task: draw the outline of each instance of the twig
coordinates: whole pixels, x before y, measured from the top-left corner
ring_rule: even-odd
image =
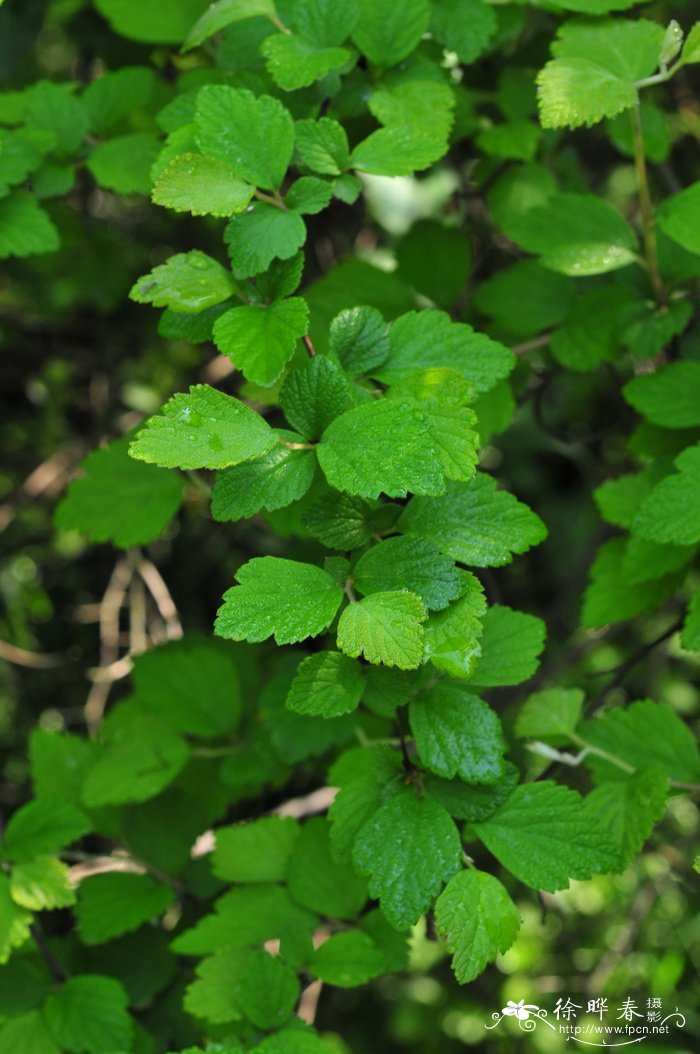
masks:
[[[108,668],[119,659],[119,617],[134,570],[132,563],[126,559],[120,559],[115,566],[100,604],[100,668]],[[85,721],[91,736],[95,733],[101,721],[114,678],[102,680],[93,677],[93,684],[88,695],[84,710]]]
[[[642,218],[644,247],[646,264],[658,305],[664,305],[667,301],[667,293],[659,270],[654,216],[649,187],[646,162],[639,110],[638,101],[630,110],[635,161]]]
[[[322,980],[314,980],[306,987],[301,996],[297,1009],[296,1016],[310,1025],[314,1025],[323,986]]]
[[[69,975],[62,965],[58,960],[48,945],[38,922],[34,921],[29,927],[30,933],[38,950],[47,966],[54,980],[58,982],[62,983],[68,980]]]
[[[311,339],[307,334],[302,338],[306,347],[309,357],[315,357],[317,353],[311,340]]]
[[[0,657],[13,664],[29,668],[40,669],[56,668],[62,664],[64,660],[60,655],[51,653],[41,653],[29,651],[4,641],[0,641]]]
[[[152,597],[165,624],[166,635],[169,640],[180,639],[183,635],[183,631],[176,606],[165,581],[157,568],[150,560],[142,558],[137,565],[137,571],[145,583]]]
[[[666,629],[663,633],[653,640],[642,646],[614,670],[606,671],[614,674],[610,681],[604,686],[586,710],[588,716],[600,707],[610,693],[622,683],[629,672],[643,660],[656,647],[667,640],[683,626],[683,618],[679,618]]]

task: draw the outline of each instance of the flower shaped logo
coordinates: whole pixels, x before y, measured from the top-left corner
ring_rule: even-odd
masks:
[[[511,1016],[515,1017],[519,1020],[528,1020],[531,1012],[539,1010],[536,1005],[526,1004],[521,1000],[516,1003],[509,999],[506,1007],[502,1008],[502,1014],[506,1016]]]

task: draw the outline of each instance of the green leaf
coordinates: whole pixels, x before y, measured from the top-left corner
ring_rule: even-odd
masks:
[[[319,540],[327,547],[344,551],[356,548],[366,543],[372,537],[372,524],[370,518],[373,508],[372,504],[362,499],[331,491],[307,509],[303,519],[304,525],[311,535]]]
[[[219,471],[212,492],[212,517],[219,522],[235,521],[250,518],[261,510],[273,511],[285,507],[304,496],[310,487],[314,477],[316,461],[313,451],[306,449],[294,449],[280,443],[267,453],[259,457]],[[277,434],[291,444],[302,444],[302,437],[293,432],[278,430]]]
[[[407,0],[398,7],[392,0],[358,0],[360,16],[353,34],[353,40],[373,65],[383,68],[394,66],[411,53],[428,28],[430,20],[430,6],[427,0]]]
[[[373,132],[354,147],[351,156],[351,167],[365,173],[381,176],[406,176],[429,167],[446,153],[448,145],[446,136],[442,134],[440,129],[435,130],[421,126],[405,125],[393,125]]]
[[[367,934],[355,930],[332,934],[314,954],[309,966],[310,972],[321,980],[336,987],[347,988],[362,985],[385,972],[386,966],[384,955]]]
[[[248,380],[265,387],[272,385],[277,379],[294,352],[297,340],[307,332],[308,314],[306,303],[302,298],[295,297],[290,299],[278,301],[267,306],[259,305],[250,305],[232,308],[217,319],[213,328],[214,340],[219,350],[231,359]]]
[[[601,546],[590,570],[590,581],[585,592],[581,618],[582,624],[587,627],[598,627],[627,620],[658,606],[673,592],[677,585],[677,578],[668,576],[654,581],[632,584],[625,580],[623,573],[623,564],[625,549],[624,539],[614,538]],[[668,516],[668,506],[663,513]]]
[[[474,824],[475,833],[502,865],[523,883],[533,888],[553,892],[567,887],[570,879],[588,879],[594,874],[615,870],[619,864],[619,854],[613,841],[598,827],[591,822],[591,817],[586,813],[584,800],[573,790],[549,780],[517,786],[499,810],[486,819]]]
[[[239,21],[260,16],[272,18],[276,15],[274,0],[218,0],[207,8],[191,29],[183,46],[183,52],[198,46],[222,30]]]
[[[550,346],[555,357],[563,366],[576,371],[592,371],[598,369],[601,363],[615,359],[621,350],[620,321],[622,314],[633,298],[633,291],[628,287],[611,286],[593,290],[574,302],[563,325],[552,335]]]
[[[327,1042],[315,1033],[297,1028],[289,1028],[275,1033],[253,1049],[252,1054],[333,1054],[332,1049]]]
[[[667,428],[684,428],[700,425],[700,407],[697,392],[700,385],[700,361],[684,360],[665,364],[654,372],[636,377],[625,385],[623,390],[624,398],[651,422]]]
[[[154,70],[146,66],[131,67],[127,66],[112,72],[103,73],[89,83],[82,95],[82,103],[88,117],[90,130],[102,135],[110,131],[124,117],[135,110],[141,110],[148,105],[157,88],[157,77]]]
[[[423,539],[398,536],[379,543],[371,548],[359,559],[353,571],[353,582],[356,589],[363,595],[406,589],[418,595],[429,610],[442,610],[460,595],[462,586],[459,574],[452,559],[441,554],[435,545]]]
[[[55,251],[60,243],[58,232],[48,215],[38,204],[34,196],[27,191],[19,189],[0,199],[0,260],[12,256],[21,257]]]
[[[195,120],[197,127],[197,144],[204,155],[228,164],[238,179],[266,190],[276,190],[282,182],[292,156],[294,132],[292,119],[288,111],[278,100],[266,95],[256,97],[249,90],[209,84],[204,86],[198,94]]]
[[[136,929],[144,923],[163,914],[173,901],[173,892],[169,887],[157,882],[148,875],[124,873],[107,873],[84,879],[80,884],[76,913],[79,932],[86,943],[99,944]]]
[[[477,147],[490,157],[526,161],[531,161],[536,155],[541,133],[537,126],[528,120],[519,120],[490,126],[481,130],[476,139]]]
[[[73,1054],[118,1054],[131,1045],[133,1025],[127,1009],[127,996],[121,984],[109,977],[94,975],[84,975],[70,978],[56,991],[48,996],[44,1008],[44,1015],[52,1035],[64,1050]]]
[[[351,57],[351,52],[345,48],[337,47],[318,48],[300,37],[290,34],[279,33],[266,37],[261,46],[261,53],[265,56],[267,68],[274,82],[285,91],[294,91],[311,85],[332,71],[341,68]]]
[[[3,858],[18,861],[27,861],[38,855],[56,853],[81,837],[91,830],[91,823],[76,807],[65,801],[53,797],[36,799],[23,806],[12,815],[4,831]]]
[[[254,188],[235,177],[229,167],[222,162],[193,153],[184,153],[173,158],[159,174],[153,185],[152,202],[179,212],[189,212],[196,216],[207,215],[225,217],[244,211],[253,196]]]
[[[292,852],[287,871],[287,882],[290,895],[299,904],[324,916],[348,920],[355,918],[367,901],[367,883],[343,863],[337,863],[331,852],[328,821],[321,817],[305,821]]]
[[[519,772],[513,764],[506,763],[504,773],[499,782],[494,784],[470,785],[458,779],[452,780],[445,780],[431,774],[425,774],[423,780],[426,794],[441,805],[455,818],[472,822],[485,819],[494,813],[507,799],[519,780]]]
[[[257,275],[255,279],[256,291],[259,299],[270,301],[282,299],[289,296],[296,291],[301,281],[304,264],[304,255],[301,251],[286,260],[274,260],[265,273]]]
[[[626,528],[630,527],[640,505],[650,492],[653,485],[652,481],[648,473],[626,474],[615,479],[608,480],[594,491],[594,498],[604,520],[613,525]]]
[[[299,714],[330,718],[351,712],[357,708],[364,690],[363,668],[352,659],[337,652],[323,651],[307,657],[299,665],[286,700],[286,708]]]
[[[137,698],[144,708],[169,724],[178,731],[205,738],[230,734],[237,728],[241,712],[241,698],[237,668],[228,646],[219,641],[189,633],[185,638],[153,648],[134,659],[133,677]]]
[[[184,995],[183,1008],[190,1014],[215,1024],[222,1024],[241,1020],[243,1016],[241,1009],[234,995],[234,984],[244,970],[249,956],[245,951],[239,948],[226,948],[198,963],[195,972],[197,978],[188,985]],[[182,1054],[204,1054],[198,1047],[189,1049]]]
[[[61,1054],[49,1032],[40,1011],[33,1011],[18,1017],[14,1017],[0,1027],[0,1054],[16,1054],[20,1051],[24,1054]]]
[[[251,559],[236,573],[238,584],[224,594],[224,602],[218,613],[215,628],[216,634],[235,640],[261,641],[273,635],[277,644],[289,644],[323,633],[333,621],[343,596],[343,591],[325,571],[310,564],[274,557],[264,557]]]
[[[423,764],[433,773],[447,779],[458,776],[466,782],[476,784],[493,784],[500,780],[504,772],[503,754],[506,746],[499,718],[489,706],[479,698],[464,691],[461,686],[447,682],[439,682],[428,691],[412,700],[409,707],[409,719],[419,756]]]
[[[366,373],[383,364],[389,352],[389,341],[386,323],[379,311],[371,307],[356,307],[342,312],[333,319],[330,329],[330,350],[332,355],[336,356],[343,368],[353,376]]]
[[[538,739],[551,737],[568,739],[575,730],[583,712],[584,692],[577,688],[569,689],[555,687],[537,692],[528,697],[518,714],[515,725],[515,734],[520,737]]]
[[[82,779],[96,748],[94,743],[77,736],[35,728],[31,734],[29,742],[30,771],[36,797],[43,799],[51,798],[64,800],[75,806],[80,806]]]
[[[278,882],[284,880],[290,855],[299,834],[299,827],[296,821],[288,817],[268,816],[254,821],[216,829],[216,840],[212,861],[212,869],[215,875],[227,882],[252,883]]]
[[[540,654],[544,648],[546,629],[544,622],[538,617],[500,605],[492,605],[488,610],[483,620],[483,633],[481,639],[481,654],[470,683],[483,687],[506,686],[519,684],[529,679],[538,667]]]
[[[327,116],[316,120],[298,120],[295,125],[295,148],[298,159],[305,168],[322,175],[338,176],[350,165],[350,154],[346,132],[342,125]]]
[[[674,461],[680,471],[664,478],[644,497],[632,519],[631,530],[639,537],[653,542],[677,545],[692,545],[700,541],[700,446],[686,448]]]
[[[448,84],[430,80],[409,80],[387,83],[372,94],[369,101],[370,112],[387,128],[412,129],[419,134],[429,132],[438,141],[446,142],[452,126],[455,96]]]
[[[694,555],[695,551],[692,546],[665,545],[633,536],[628,540],[623,558],[621,570],[623,580],[631,585],[643,583],[669,575],[679,571],[685,567]]]
[[[39,911],[67,907],[75,903],[75,894],[70,883],[68,866],[54,856],[42,855],[31,860],[17,864],[13,867],[10,880],[10,893],[13,900],[22,907],[32,911]]]
[[[187,762],[189,755],[187,744],[166,722],[143,712],[139,706],[125,702],[112,712],[102,727],[105,743],[86,775],[83,787],[83,799],[88,808],[142,801],[153,798],[172,782]]]
[[[574,282],[569,278],[547,270],[534,260],[524,259],[499,271],[478,286],[471,301],[479,311],[495,321],[500,328],[519,337],[530,337],[560,323],[566,316],[574,297]]]
[[[174,255],[137,281],[130,293],[130,298],[140,303],[149,303],[156,307],[166,307],[177,312],[196,313],[225,301],[236,292],[236,286],[231,274],[212,258],[198,250]]]
[[[100,143],[92,151],[86,165],[100,186],[120,194],[136,194],[149,195],[151,191],[151,170],[160,152],[161,144],[156,136],[147,132],[121,136]]]
[[[29,174],[41,166],[43,158],[43,152],[32,140],[21,134],[0,129],[0,186],[5,194],[8,185],[20,184],[24,182]]]
[[[300,996],[300,983],[294,971],[278,957],[261,949],[250,952],[246,957],[244,966],[232,985],[233,995],[244,1014],[257,1028],[268,1030],[278,1027],[288,1019]]]
[[[297,0],[294,4],[294,27],[307,40],[319,48],[338,45],[345,41],[357,23],[359,12],[356,0]]]
[[[249,277],[265,272],[274,259],[290,260],[304,242],[306,237],[306,227],[300,215],[295,211],[284,211],[265,202],[256,202],[250,210],[232,218],[226,228],[225,238],[233,264],[234,275],[240,279]]]
[[[444,311],[425,310],[402,315],[390,328],[391,349],[388,359],[381,369],[372,371],[379,380],[391,384],[413,374],[433,368],[441,368],[453,370],[467,380],[480,392],[486,392],[510,374],[515,365],[515,357],[510,350],[486,336],[476,332],[467,324],[453,322]]]
[[[424,644],[424,630],[422,624],[426,618],[426,611],[419,597],[408,591],[392,591],[372,594],[361,601],[350,605],[343,611],[338,626],[338,646],[344,653],[353,657],[363,656],[369,663],[398,667],[402,669],[415,669],[420,665]]]
[[[336,417],[348,410],[352,404],[351,390],[347,379],[338,367],[327,357],[317,355],[289,374],[280,392],[279,403],[289,423],[308,440],[317,440]]]
[[[44,964],[28,956],[15,956],[11,964],[0,967],[0,1014],[5,1018],[24,1013],[40,1004],[50,986],[51,981]],[[0,1041],[0,1051],[7,1050]]]
[[[486,48],[497,29],[497,19],[492,7],[482,0],[440,0],[433,7],[430,28],[432,34],[447,49],[456,53],[463,64],[467,65],[473,62]]]
[[[681,54],[681,62],[685,65],[700,62],[700,23],[696,22],[692,27],[685,40]]]
[[[333,195],[333,184],[327,180],[323,180],[313,176],[302,176],[291,185],[285,196],[285,205],[289,208],[297,211],[302,214],[316,214],[322,212],[329,204]]]
[[[397,249],[398,272],[412,287],[442,307],[448,307],[456,301],[466,284],[471,269],[472,255],[470,243],[462,231],[452,227],[446,227],[437,221],[425,219],[415,223],[399,243]]]
[[[510,232],[515,241],[526,251],[539,254],[543,265],[555,271],[576,277],[604,273],[626,266],[635,261],[638,250],[637,238],[632,228],[614,207],[604,200],[590,194],[553,194],[545,204],[536,206],[524,213],[511,225]]]
[[[520,925],[520,917],[515,906],[503,885],[493,876],[475,868],[470,868],[461,871],[452,878],[436,902],[435,915],[437,932],[445,939],[449,951],[453,953],[453,969],[459,983],[466,983],[478,976],[488,964],[512,945]]]
[[[240,463],[267,453],[277,442],[277,437],[265,420],[242,402],[206,385],[195,385],[188,394],[178,393],[162,408],[162,415],[150,417],[129,448],[132,457],[166,467],[179,467],[185,469],[206,468],[221,468]]]
[[[353,848],[353,864],[360,872],[370,876],[370,895],[379,898],[381,909],[388,920],[396,929],[403,929],[416,923],[428,909],[444,883],[450,879],[460,867],[461,845],[457,830],[448,813],[439,805],[426,797],[419,797],[411,787],[402,790],[383,804],[360,830]]]
[[[0,872],[0,964],[6,963],[10,957],[14,948],[21,947],[30,935],[30,926],[32,922],[32,915],[27,911],[15,903],[11,895],[9,875]]]
[[[431,615],[425,627],[425,657],[437,668],[458,679],[467,679],[472,675],[481,652],[482,619],[486,611],[486,603],[483,593],[483,588],[475,576],[468,572],[460,571],[460,597],[445,610]]]
[[[91,453],[80,466],[86,475],[73,481],[55,512],[55,526],[62,530],[78,530],[93,541],[102,542],[107,541],[124,548],[145,544],[156,539],[179,508],[182,498],[182,484],[176,473],[167,471],[136,461],[128,456],[129,439],[124,438]]]
[[[25,117],[29,124],[51,133],[54,138],[58,156],[63,158],[72,156],[79,152],[88,129],[88,117],[82,100],[61,85],[47,81],[40,81],[29,88]]]
[[[614,756],[637,770],[651,765],[665,774],[668,778],[696,783],[700,777],[700,754],[694,735],[681,719],[670,707],[647,699],[633,703],[624,710],[615,709],[588,721],[579,730],[581,737],[589,744]],[[624,778],[617,766],[614,771],[615,777]],[[597,763],[597,759],[589,757],[589,761]]]
[[[642,768],[623,779],[602,783],[585,798],[586,813],[619,847],[622,867],[628,866],[642,848],[655,824],[664,813],[668,792],[667,778],[655,768]]]
[[[613,117],[636,104],[638,95],[633,83],[616,75],[594,61],[579,56],[551,60],[537,75],[538,98],[540,121],[544,129],[573,128],[593,125],[607,118]]]
[[[166,44],[171,43],[181,43],[185,38],[192,25],[199,17],[207,5],[207,0],[178,0],[178,4],[164,7],[161,0],[142,0],[135,6],[132,0],[96,0],[96,7],[109,21],[112,27],[117,33],[130,39],[148,43]]]
[[[630,82],[646,77],[656,70],[665,34],[664,29],[657,23],[644,19],[573,19],[560,26],[557,39],[552,46],[552,53],[558,58],[584,58],[596,63],[613,74]]]
[[[404,497],[410,491],[419,494],[444,494],[445,486],[437,451],[431,437],[428,420],[415,406],[391,399],[381,398],[355,408],[339,416],[328,426],[317,449],[319,462],[329,484],[337,489],[361,496],[376,498],[383,492],[390,497]]]
[[[479,567],[500,566],[511,561],[513,554],[523,553],[546,538],[546,527],[535,513],[507,492],[497,490],[496,480],[482,472],[467,483],[450,483],[445,497],[415,497],[406,506],[399,519],[399,528],[408,534],[426,538],[437,545],[439,549],[460,562]]]
[[[683,647],[689,650],[700,650],[700,592],[696,592],[693,596],[688,607],[685,619],[681,633],[681,643]]]

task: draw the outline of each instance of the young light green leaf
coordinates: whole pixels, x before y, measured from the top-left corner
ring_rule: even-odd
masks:
[[[430,80],[388,82],[373,93],[369,101],[370,112],[387,128],[405,129],[410,128],[420,133],[429,130],[436,139],[446,142],[452,126],[455,97],[448,84]]]
[[[633,378],[623,389],[624,398],[651,422],[667,428],[686,428],[700,425],[700,400],[696,397],[700,386],[700,362],[693,360],[682,360],[665,364],[654,372]]]
[[[635,260],[638,250],[637,238],[631,226],[610,203],[594,195],[565,193],[552,195],[546,204],[536,206],[521,215],[511,226],[510,232],[515,241],[529,252],[539,254],[543,265],[555,271],[576,277],[604,273],[626,266]]]
[[[113,978],[88,974],[69,978],[61,987],[47,997],[43,1012],[51,1033],[62,1049],[73,1054],[116,1054],[130,1047],[133,1028],[133,1023],[128,1011],[128,998],[123,986]]]
[[[696,22],[692,27],[686,37],[681,54],[681,61],[683,65],[700,62],[700,23]]]
[[[612,838],[619,848],[622,866],[628,866],[643,846],[655,824],[661,817],[665,809],[668,792],[668,784],[665,775],[656,769],[650,767],[640,769],[622,779],[602,783],[585,798],[585,809],[588,816]]]
[[[347,656],[337,652],[323,651],[307,657],[299,665],[286,700],[286,707],[295,713],[330,718],[351,712],[357,708],[364,690],[363,670],[359,663]]]
[[[317,355],[289,374],[280,391],[279,403],[289,423],[308,440],[318,440],[331,422],[351,407],[353,401],[349,382],[340,369],[326,356]]]
[[[339,416],[328,426],[317,449],[319,462],[329,484],[339,490],[364,497],[377,498],[382,491],[390,497],[404,497],[411,491],[418,494],[442,494],[445,490],[444,478],[426,417],[415,406],[391,399],[382,398],[361,405]]]
[[[60,530],[78,530],[93,541],[109,541],[122,548],[146,544],[158,536],[179,508],[182,498],[182,483],[175,472],[163,470],[128,457],[129,439],[123,438],[91,453],[80,466],[86,474],[70,483],[68,492],[56,509],[54,523]]]
[[[278,443],[277,437],[265,420],[242,402],[206,385],[195,385],[188,394],[178,393],[162,408],[162,414],[148,419],[144,427],[132,442],[129,449],[132,457],[166,467],[179,467],[185,469],[206,468],[221,468],[243,462],[266,453]]]
[[[256,202],[250,210],[231,218],[225,232],[225,236],[236,277],[241,279],[257,275],[266,270],[274,259],[287,260],[294,256],[306,239],[306,227],[300,215],[295,211],[284,211],[265,202]]]
[[[310,972],[319,979],[336,987],[347,988],[360,986],[385,972],[386,966],[385,958],[381,951],[366,933],[353,930],[333,934],[316,951],[309,965]]]
[[[16,864],[13,868],[10,879],[10,894],[15,903],[31,911],[42,911],[72,906],[77,898],[71,885],[68,866],[54,856],[40,855],[31,860]]]
[[[466,782],[474,784],[496,784],[503,776],[505,764],[503,756],[506,746],[499,718],[487,704],[458,685],[443,681],[436,684],[429,691],[414,698],[409,705],[409,718],[420,760],[432,772],[446,779],[458,776]]]
[[[297,340],[306,333],[308,322],[308,311],[305,300],[297,297],[275,302],[267,306],[259,305],[249,305],[233,308],[218,318],[213,326],[213,336],[218,349],[232,360],[248,380],[265,387],[272,385],[277,379],[294,352]]]
[[[361,172],[381,176],[406,176],[428,168],[446,153],[448,146],[447,138],[440,131],[425,127],[391,125],[373,132],[365,139],[356,145],[351,154],[351,166]]]
[[[544,647],[546,628],[544,622],[538,617],[500,605],[492,605],[483,617],[483,633],[481,639],[481,653],[470,683],[484,687],[505,686],[519,684],[530,678],[539,666],[539,656]]]
[[[513,554],[523,553],[546,538],[546,528],[537,515],[507,492],[497,490],[496,480],[482,472],[467,483],[450,483],[445,497],[415,497],[406,506],[399,519],[399,528],[409,534],[425,538],[435,543],[439,549],[460,562],[479,567],[500,566],[511,561]]]
[[[425,657],[437,668],[458,679],[469,679],[481,654],[482,619],[486,611],[486,602],[481,584],[475,576],[468,572],[460,571],[460,597],[445,610],[431,615],[425,627]]]
[[[460,866],[461,846],[457,830],[447,811],[427,797],[419,797],[413,788],[405,788],[384,803],[362,827],[355,841],[352,854],[354,866],[362,873],[370,876],[369,895],[379,898],[381,908],[388,921],[397,929],[403,929],[416,923],[422,914],[427,911],[443,884],[457,872]]]
[[[244,967],[234,981],[232,994],[246,1017],[258,1028],[268,1030],[275,1028],[288,1019],[298,1000],[300,993],[300,983],[294,971],[279,956],[275,956],[264,950],[260,949],[249,952],[246,957]]]
[[[35,197],[26,190],[18,189],[0,199],[0,260],[12,256],[21,257],[54,251],[59,247],[60,241],[58,231],[46,212],[38,204]]]
[[[488,818],[474,824],[475,833],[502,865],[521,881],[532,888],[553,891],[567,887],[570,879],[588,879],[594,874],[617,869],[619,865],[619,852],[613,840],[606,836],[603,830],[592,823],[582,799],[574,790],[549,780],[517,786],[500,808]]]
[[[247,823],[241,823],[216,829],[216,839],[211,868],[217,877],[229,882],[250,883],[280,882],[284,880],[289,858],[299,833],[299,824],[290,817],[269,816]]]
[[[61,1054],[52,1037],[39,1010],[32,1010],[31,1012],[10,1018],[0,1028],[0,1054],[14,1054],[18,1051],[24,1051],[28,1054]]]
[[[260,16],[265,16],[271,19],[276,16],[274,0],[218,0],[207,8],[191,29],[181,50],[186,51],[198,46],[236,22]]]
[[[294,91],[311,85],[331,72],[344,66],[352,56],[348,49],[340,47],[318,48],[299,36],[279,33],[266,37],[261,46],[261,52],[265,56],[267,68],[274,82],[285,91]]]
[[[295,147],[298,158],[303,166],[319,174],[337,176],[350,166],[350,154],[346,132],[342,125],[327,116],[316,120],[299,120],[295,126]]]
[[[419,597],[407,590],[375,593],[356,603],[350,605],[343,611],[338,626],[337,644],[341,651],[353,657],[363,656],[369,663],[398,667],[402,669],[415,669],[420,665],[424,647],[424,631],[422,623],[426,620],[426,611]]]
[[[290,895],[300,905],[328,917],[349,920],[355,918],[367,901],[367,885],[364,879],[356,874],[344,864],[336,862],[331,852],[328,820],[320,817],[306,821],[294,846],[287,870],[287,882]]]
[[[453,969],[459,983],[466,983],[478,976],[489,962],[508,949],[515,939],[520,923],[518,911],[503,885],[494,876],[470,867],[461,871],[452,878],[436,902],[435,913],[437,931],[445,940],[449,951],[453,953]]]
[[[195,971],[196,977],[186,988],[183,1000],[183,1008],[188,1013],[214,1024],[225,1024],[242,1019],[243,1013],[233,991],[235,981],[243,972],[249,955],[247,951],[240,948],[224,948],[213,955],[203,959],[197,965]],[[183,1054],[204,1054],[200,1047],[187,1049]]]
[[[584,694],[579,688],[567,689],[554,687],[537,692],[528,697],[519,712],[515,724],[515,734],[520,737],[538,739],[553,737],[559,739],[568,739],[575,729],[582,715]]]
[[[325,571],[310,564],[274,557],[262,557],[249,560],[235,575],[239,585],[231,588],[224,595],[224,602],[217,615],[215,631],[218,635],[235,640],[261,641],[272,635],[278,644],[288,644],[319,635],[329,627],[341,603],[343,591]]]
[[[229,645],[195,634],[187,634],[184,638],[151,649],[134,659],[133,679],[137,698],[144,709],[162,719],[178,731],[205,738],[231,734],[237,727],[241,714],[241,695],[237,669]]]
[[[423,539],[398,536],[381,542],[368,550],[355,565],[352,578],[355,588],[363,595],[406,589],[418,595],[428,610],[442,610],[460,595],[462,587],[461,579],[452,559],[441,554],[435,545]]]
[[[633,703],[625,710],[617,709],[610,710],[601,716],[587,721],[579,730],[582,738],[593,746],[610,754],[636,769],[652,766],[662,772],[670,779],[697,782],[700,777],[700,753],[694,736],[682,719],[668,706],[647,699]],[[614,775],[621,778],[621,770],[615,766]],[[606,762],[606,770],[612,768]]]
[[[492,7],[482,0],[441,0],[433,6],[430,28],[432,34],[447,49],[456,53],[463,64],[471,64],[485,49],[497,29],[497,19]]]
[[[253,196],[254,188],[235,177],[227,165],[219,161],[193,153],[184,153],[173,158],[159,174],[154,184],[151,197],[155,203],[178,212],[189,212],[196,216],[207,215],[226,217],[244,211]]]
[[[329,181],[320,179],[314,176],[302,176],[291,185],[285,196],[285,204],[288,208],[296,211],[301,214],[316,214],[322,212],[329,204],[333,195],[333,184]]]
[[[237,177],[245,182],[267,190],[276,190],[281,184],[292,156],[294,132],[292,118],[288,111],[278,100],[266,95],[256,96],[246,89],[236,89],[226,85],[204,85],[198,94],[195,120],[197,127],[196,137],[200,150],[207,156],[228,164]]]
[[[79,886],[76,914],[79,932],[86,943],[93,944],[103,943],[137,928],[150,919],[160,917],[173,900],[173,892],[169,887],[144,874],[108,873],[84,879]]]
[[[486,392],[511,373],[515,365],[515,355],[501,344],[475,331],[467,324],[453,322],[445,312],[432,310],[404,314],[392,324],[390,331],[390,353],[386,362],[372,373],[380,380],[390,384],[413,374],[435,368],[454,370],[473,385],[480,392]]]
[[[16,861],[27,861],[38,855],[57,853],[90,831],[92,825],[85,815],[74,806],[65,801],[52,797],[33,800],[21,807],[11,816],[4,833],[2,857]]]
[[[633,83],[616,75],[597,63],[586,58],[576,56],[551,60],[537,75],[538,100],[540,121],[544,129],[575,128],[594,125],[606,118],[611,118],[635,105],[639,96]]]
[[[30,935],[30,926],[32,922],[32,915],[25,909],[19,906],[14,900],[11,895],[9,876],[3,872],[0,876],[0,964],[7,963],[15,947],[21,947]]]
[[[194,251],[176,254],[137,281],[130,292],[130,298],[139,303],[147,303],[157,307],[167,307],[174,311],[195,314],[207,308],[223,302],[236,293],[237,287],[231,274],[216,261],[203,252]]]
[[[285,507],[304,496],[310,487],[314,477],[316,461],[313,451],[308,449],[298,449],[280,442],[267,453],[259,457],[219,471],[212,492],[212,517],[220,523],[250,518],[261,510],[273,511]],[[277,434],[288,443],[303,446],[303,437],[287,430],[278,430]]]
[[[353,40],[373,65],[383,68],[394,66],[412,52],[430,23],[430,6],[427,0],[408,0],[399,7],[391,0],[358,0],[360,16],[353,34]]]

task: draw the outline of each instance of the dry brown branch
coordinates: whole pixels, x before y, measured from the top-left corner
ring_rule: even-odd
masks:
[[[30,651],[4,641],[0,641],[0,658],[19,666],[36,669],[47,669],[59,667],[64,661],[60,655],[49,653],[41,653]]]

